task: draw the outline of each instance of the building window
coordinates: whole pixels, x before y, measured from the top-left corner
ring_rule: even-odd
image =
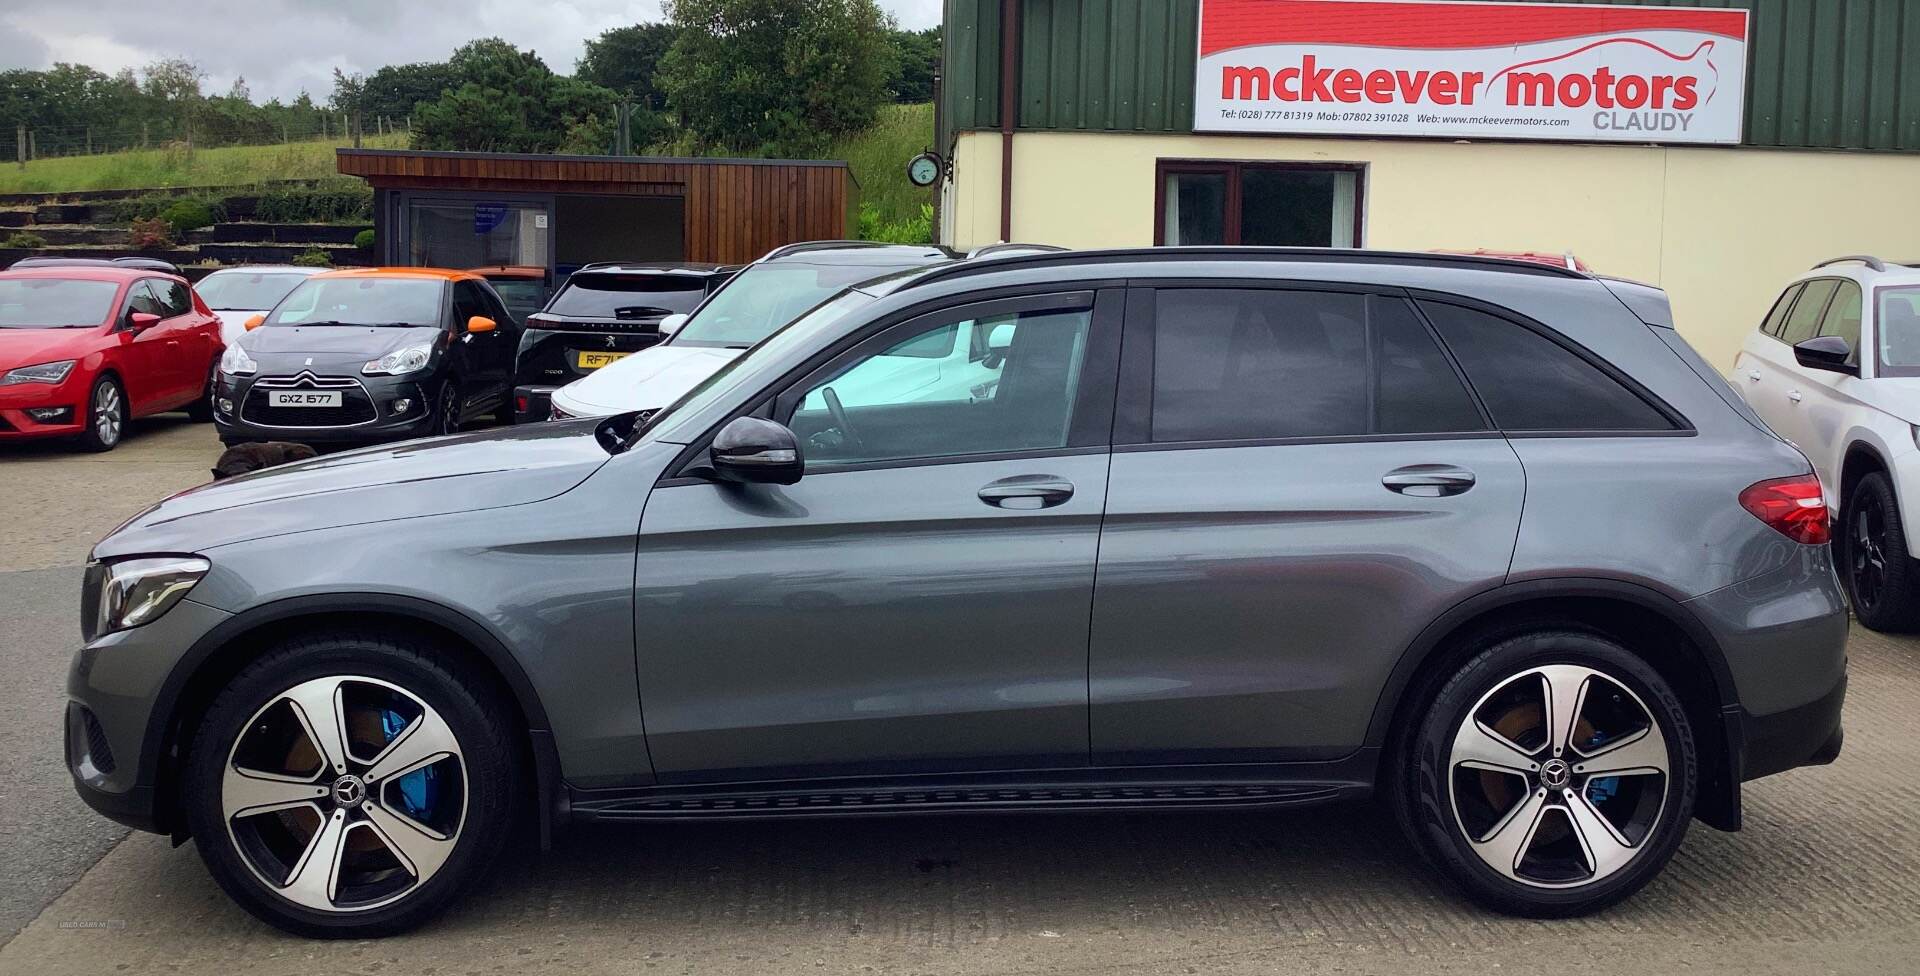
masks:
[[[1162,161],[1157,166],[1156,243],[1168,245],[1241,245],[1357,247],[1361,241],[1362,167],[1345,165]]]

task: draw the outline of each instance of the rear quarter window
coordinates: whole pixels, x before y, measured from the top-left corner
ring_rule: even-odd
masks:
[[[1785,290],[1778,298],[1761,326],[1761,331],[1771,336],[1778,337],[1793,301],[1802,288],[1797,284]]]
[[[1421,301],[1421,307],[1456,358],[1500,429],[1518,432],[1630,432],[1674,430],[1676,425],[1660,409],[1575,351],[1525,325],[1482,311],[1442,302]]]

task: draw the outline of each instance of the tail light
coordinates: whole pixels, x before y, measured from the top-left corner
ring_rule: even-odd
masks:
[[[1827,544],[1831,537],[1827,507],[1821,486],[1816,476],[1810,474],[1759,482],[1742,491],[1739,496],[1741,506],[1770,527],[1799,543],[1810,545]]]

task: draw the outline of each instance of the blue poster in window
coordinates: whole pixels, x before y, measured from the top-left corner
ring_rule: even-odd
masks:
[[[510,208],[504,204],[475,204],[473,208],[474,234],[479,235],[489,234],[505,221]]]

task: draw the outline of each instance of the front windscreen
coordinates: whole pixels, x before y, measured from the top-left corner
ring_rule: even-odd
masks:
[[[265,327],[315,325],[438,326],[442,320],[441,309],[442,281],[425,278],[316,277],[308,279],[284,299],[265,320]]]
[[[201,280],[194,288],[212,310],[265,310],[273,308],[282,299],[309,276],[295,273],[262,273],[239,271],[217,272]]]
[[[114,282],[55,278],[16,278],[0,280],[0,328],[32,329],[100,326],[109,318],[118,286]]]
[[[705,295],[706,280],[704,276],[663,274],[633,275],[596,274],[575,274],[547,310],[551,314],[574,317],[615,319],[655,317],[691,311]]]
[[[844,287],[920,264],[884,265],[815,265],[781,262],[752,265],[733,279],[690,319],[671,340],[674,345],[740,348],[750,347]]]
[[[1909,377],[1920,376],[1920,286],[1877,288],[1877,304],[1878,344],[1880,359],[1880,375]]]

